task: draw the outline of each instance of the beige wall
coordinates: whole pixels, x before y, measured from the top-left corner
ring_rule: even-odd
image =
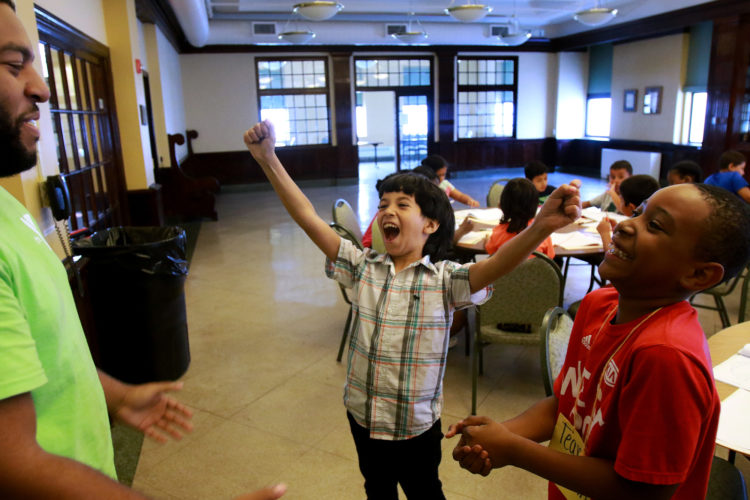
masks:
[[[105,45],[108,44],[102,4],[105,0],[35,0],[33,3],[35,3],[64,21],[74,26],[83,33]],[[17,4],[31,2],[30,0],[21,0],[16,2]]]
[[[154,181],[147,125],[141,124],[139,106],[145,106],[145,98],[142,75],[135,73],[135,59],[141,58],[141,44],[134,0],[107,0],[103,3],[114,81],[114,89],[127,189],[132,190],[148,188]]]
[[[193,147],[196,152],[236,151],[246,149],[242,140],[243,132],[258,121],[258,110],[255,88],[255,77],[253,57],[247,54],[188,54],[180,56],[182,71],[186,123],[188,128],[198,130],[199,136]]]
[[[588,54],[584,52],[562,52],[557,55],[557,65],[556,124],[552,135],[560,139],[574,139],[584,137],[585,128],[586,90],[588,75]]]
[[[681,120],[681,88],[685,74],[689,39],[686,33],[614,46],[611,95],[612,99],[611,138],[665,142],[672,142],[678,133]],[[644,115],[642,110],[645,87],[663,86],[661,114]],[[624,89],[638,89],[638,103],[636,112],[623,112]]]
[[[554,54],[546,53],[519,53],[518,84],[517,139],[537,139],[551,136],[554,126],[554,107],[557,76],[554,71],[556,67]]]
[[[184,54],[180,56],[185,107],[185,119],[187,127],[199,131],[199,137],[194,143],[194,150],[198,153],[243,150],[242,133],[258,120],[254,56],[247,54]],[[555,94],[557,90],[557,78],[554,54],[542,53],[519,53],[519,81],[517,125],[517,135],[519,139],[551,137],[555,124]]]
[[[171,166],[168,141],[167,135],[177,133],[185,134],[186,128],[184,102],[183,97],[181,68],[178,54],[156,25],[152,24],[144,24],[143,29],[147,58],[147,67],[149,74],[151,96],[157,151],[160,166]],[[187,154],[187,143],[176,147],[177,160],[181,161]]]

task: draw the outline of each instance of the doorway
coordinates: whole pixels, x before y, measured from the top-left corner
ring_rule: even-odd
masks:
[[[360,91],[356,93],[357,104],[356,111],[357,139],[360,170],[359,174],[360,180],[373,178],[377,179],[396,171],[416,168],[427,154],[428,148],[429,112],[427,95],[423,95],[391,90],[387,91]]]

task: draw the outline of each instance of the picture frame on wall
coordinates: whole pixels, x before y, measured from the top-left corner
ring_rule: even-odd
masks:
[[[637,107],[637,99],[638,89],[625,89],[624,92],[624,99],[623,112],[635,112]]]
[[[663,86],[655,86],[653,87],[647,87],[644,94],[643,113],[646,114],[659,114],[661,111],[662,94]]]

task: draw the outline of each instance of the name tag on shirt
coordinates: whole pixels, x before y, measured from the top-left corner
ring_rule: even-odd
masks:
[[[553,433],[549,443],[549,448],[569,455],[580,456],[584,456],[584,441],[576,429],[563,414],[559,414]],[[567,500],[588,500],[588,497],[563,487],[555,483],[555,485]]]

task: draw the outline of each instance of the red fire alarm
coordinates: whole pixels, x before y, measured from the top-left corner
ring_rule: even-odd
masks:
[[[142,73],[142,67],[141,60],[139,59],[135,59],[135,67],[137,75]]]

